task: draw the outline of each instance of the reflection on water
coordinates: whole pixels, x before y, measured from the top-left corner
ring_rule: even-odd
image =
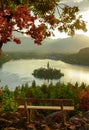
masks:
[[[61,61],[49,60],[49,59],[41,60],[34,59],[30,60],[21,60],[11,61],[4,64],[3,63],[3,67],[0,70],[0,87],[4,85],[4,86],[7,85],[12,89],[13,89],[17,86],[27,82],[30,84],[31,84],[34,79],[35,79],[37,84],[42,84],[43,82],[42,80],[38,79],[36,79],[32,76],[32,73],[34,69],[41,67],[46,67],[46,66],[48,62],[49,61],[50,66],[57,69],[60,69],[63,74],[64,72],[64,77],[61,78],[60,81],[66,83],[70,82],[73,83],[77,82],[79,83],[86,82],[84,83],[89,84],[89,67],[80,66],[76,65],[72,65],[65,63]]]

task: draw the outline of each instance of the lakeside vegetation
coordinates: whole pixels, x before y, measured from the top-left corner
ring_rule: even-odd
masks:
[[[0,67],[2,67],[3,63],[10,61],[11,59],[8,55],[4,54],[3,54],[1,55],[0,56]]]

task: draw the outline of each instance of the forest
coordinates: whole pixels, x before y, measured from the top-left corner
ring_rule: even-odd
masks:
[[[74,100],[75,110],[72,114],[75,115],[76,113],[78,114],[85,111],[89,110],[89,85],[87,85],[83,83],[80,86],[76,81],[75,85],[74,85],[70,83],[66,84],[58,82],[54,85],[53,84],[51,81],[47,86],[47,84],[43,84],[40,86],[36,85],[36,83],[34,79],[31,86],[28,85],[28,83],[24,84],[21,85],[23,86],[17,86],[14,91],[11,91],[8,86],[2,87],[0,91],[0,101],[1,101],[3,105],[2,106],[3,111],[7,112],[12,111],[14,111],[16,108],[14,103],[14,99],[17,98],[43,98],[48,99],[46,98],[51,99],[72,99]]]

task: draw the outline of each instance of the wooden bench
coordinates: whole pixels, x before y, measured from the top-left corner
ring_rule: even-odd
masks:
[[[69,111],[74,110],[74,103],[72,99],[45,99],[31,98],[16,98],[15,100],[16,102],[20,102],[20,106],[19,104],[18,109],[24,109],[26,113],[27,120],[28,122],[31,121],[32,111],[32,110],[36,109],[35,110],[39,109],[48,110],[61,110],[63,113],[63,117],[65,121],[65,118],[64,111]],[[48,105],[51,104],[53,105]],[[30,115],[29,113],[30,111]]]

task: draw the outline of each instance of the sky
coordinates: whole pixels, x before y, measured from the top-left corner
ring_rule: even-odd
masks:
[[[70,6],[78,6],[80,11],[79,12],[80,16],[82,13],[82,18],[86,23],[87,29],[88,31],[86,33],[82,31],[77,31],[76,34],[84,35],[89,37],[89,0],[60,0],[61,3],[64,3]],[[10,43],[5,45],[3,48],[3,50],[13,50],[11,51],[16,50],[18,50],[26,48],[30,50],[33,50],[34,47],[36,49],[40,48],[38,49],[42,48],[37,46],[38,45],[34,45],[34,43],[32,39],[33,38],[29,38],[29,40],[27,39],[26,41],[26,37],[19,33],[15,32],[14,32],[17,37],[24,38],[22,42],[25,42],[20,45],[16,45],[14,42],[14,44]],[[50,42],[55,42],[53,43],[60,41],[60,39],[64,39],[64,43],[65,42],[67,41],[63,38],[70,38],[66,36],[68,35],[65,35],[65,33],[59,33],[56,29],[55,31],[55,35],[56,35],[55,37],[51,37]],[[49,38],[48,41],[46,39],[47,44],[49,44]],[[43,43],[44,45],[45,44],[45,40],[44,39]],[[74,40],[73,42],[75,42],[74,37],[73,41]],[[51,41],[54,39],[55,39],[55,41]],[[43,45],[41,46],[44,47]],[[56,41],[57,40],[59,41]]]

